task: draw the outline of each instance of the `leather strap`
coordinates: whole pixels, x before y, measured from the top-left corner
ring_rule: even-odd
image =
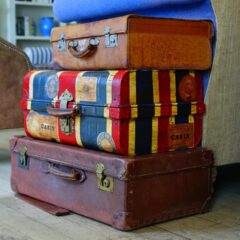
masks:
[[[88,43],[84,46],[81,46],[81,48],[79,48],[78,43],[78,41],[70,41],[68,44],[68,50],[73,57],[78,58],[86,58],[91,56],[96,51],[99,44],[99,40],[95,39],[90,39]]]
[[[52,116],[59,117],[73,117],[75,116],[77,112],[77,108],[69,109],[60,109],[51,107],[47,107],[47,109],[46,109],[48,114]]]
[[[83,170],[81,170],[69,169],[68,171],[64,171],[54,165],[55,164],[49,163],[48,168],[48,173],[52,174],[53,175],[69,181],[78,181],[80,183],[84,182],[84,181],[86,178],[86,176]]]

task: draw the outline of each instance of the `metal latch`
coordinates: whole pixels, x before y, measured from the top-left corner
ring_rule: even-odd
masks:
[[[60,108],[63,109],[67,109],[67,106],[68,102],[72,101],[73,99],[73,97],[71,93],[66,89],[59,98],[60,102]]]
[[[96,166],[96,173],[98,180],[98,188],[104,191],[109,192],[113,192],[113,186],[114,182],[113,181],[113,177],[107,176],[104,174],[105,167],[102,163],[98,163]]]
[[[66,49],[66,44],[65,37],[64,33],[62,33],[58,41],[57,47],[59,52],[65,51]]]
[[[27,147],[23,144],[22,144],[18,158],[18,166],[21,168],[29,169],[29,162],[27,156]]]
[[[62,132],[67,135],[71,135],[74,131],[74,120],[73,118],[69,116],[70,117],[61,117],[60,120],[60,127]],[[66,89],[60,97],[59,99],[60,101],[60,109],[67,109],[67,103],[73,100],[73,97],[71,93]]]
[[[105,40],[105,47],[108,48],[114,48],[118,46],[118,35],[116,34],[111,34],[113,35],[110,34],[111,28],[110,26],[106,26],[104,30]]]

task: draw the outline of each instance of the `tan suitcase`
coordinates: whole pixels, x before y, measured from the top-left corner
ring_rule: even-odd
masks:
[[[68,26],[53,28],[51,40],[53,44],[55,66],[61,68],[74,70],[125,69],[174,69],[205,70],[211,67],[212,57],[211,41],[214,33],[212,23],[208,21],[199,21],[150,18],[132,15],[122,17],[99,21],[91,23],[71,25]]]

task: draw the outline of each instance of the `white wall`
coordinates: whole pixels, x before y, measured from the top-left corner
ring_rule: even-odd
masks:
[[[8,15],[8,11],[9,11],[7,7],[7,1],[9,0],[0,0],[0,36],[6,39],[9,39],[8,32],[8,20],[9,22]]]

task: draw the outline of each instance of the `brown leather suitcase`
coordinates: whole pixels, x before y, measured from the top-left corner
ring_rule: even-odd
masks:
[[[151,18],[134,15],[129,15],[121,17],[99,21],[91,23],[70,25],[53,29],[51,39],[53,46],[54,63],[56,67],[74,70],[125,69],[174,69],[205,70],[211,67],[212,57],[211,41],[214,34],[213,25],[210,21],[201,21]]]
[[[211,151],[200,148],[175,152],[171,152],[134,157],[122,157],[117,155],[90,150],[32,139],[27,137],[15,137],[10,141],[12,171],[11,182],[14,191],[69,210],[111,225],[115,228],[122,230],[130,230],[163,221],[208,211],[211,202],[212,190],[212,174],[213,156]]]

